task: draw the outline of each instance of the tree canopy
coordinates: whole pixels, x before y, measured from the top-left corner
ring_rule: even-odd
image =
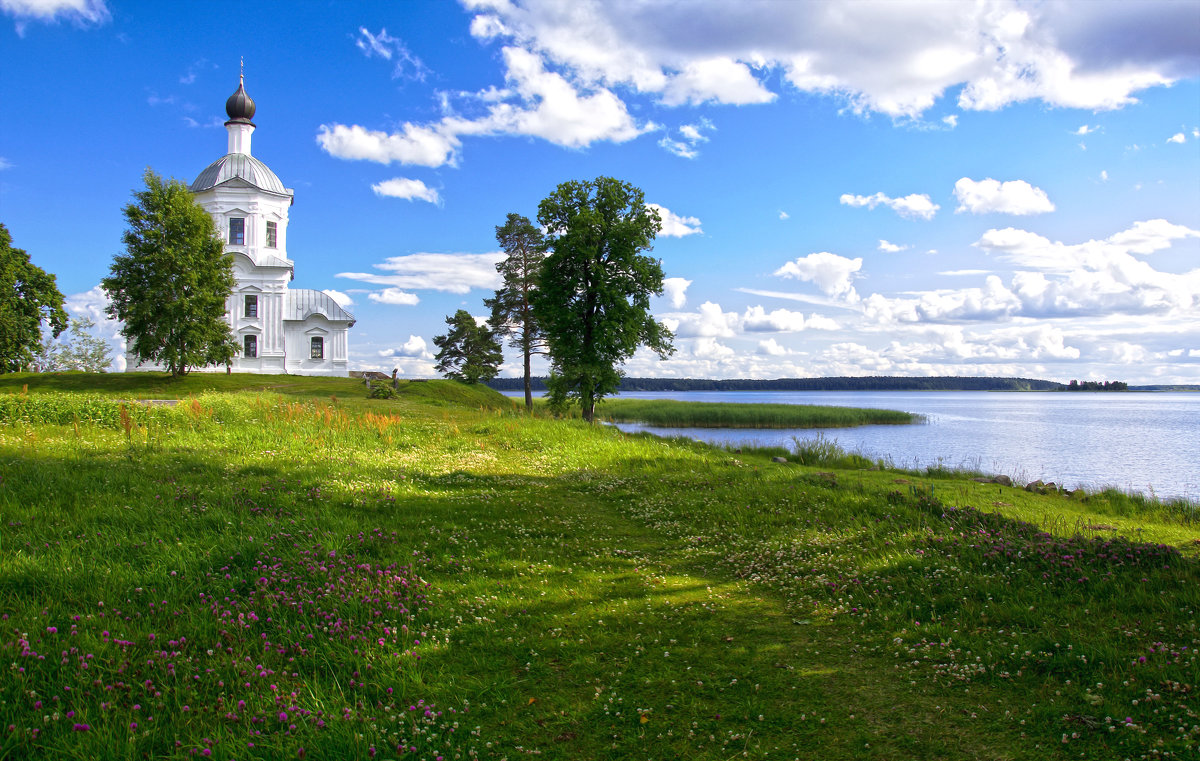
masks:
[[[520,350],[523,358],[525,402],[527,409],[532,409],[531,368],[531,356],[545,353],[544,334],[533,312],[531,298],[536,291],[546,250],[546,240],[542,232],[525,217],[515,213],[508,213],[505,225],[496,227],[496,238],[507,257],[496,265],[496,269],[503,277],[503,282],[493,298],[484,300],[492,315],[489,321],[498,335],[508,335],[510,347]]]
[[[565,182],[539,204],[538,220],[548,231],[552,250],[543,263],[539,288],[533,295],[534,312],[546,336],[551,362],[551,375],[547,382],[551,404],[557,407],[578,400],[584,420],[593,421],[595,402],[616,391],[622,374],[619,367],[643,345],[666,357],[673,351],[671,332],[650,314],[649,298],[662,292],[663,272],[659,261],[645,255],[662,225],[657,213],[645,205],[642,190],[614,178],[600,177],[592,181]]]
[[[12,239],[7,227],[0,223],[0,373],[20,371],[32,362],[42,340],[41,324],[44,319],[48,324],[52,335],[57,336],[67,328],[68,316],[63,307],[64,297],[57,287],[55,277],[32,263],[28,254],[24,250],[11,247]]]
[[[436,369],[448,378],[474,384],[494,379],[503,360],[502,350],[491,329],[486,325],[478,325],[468,311],[460,309],[451,317],[447,317],[445,321],[451,329],[447,334],[434,337],[433,342],[438,348]]]
[[[197,204],[183,181],[165,180],[148,168],[143,176],[147,189],[134,192],[134,201],[123,208],[128,227],[123,236],[126,253],[115,257],[108,277],[101,281],[111,300],[107,315],[125,322],[122,330],[129,350],[138,362],[151,361],[163,365],[174,375],[183,375],[191,368],[227,363],[237,351],[226,317],[226,301],[234,285],[231,255],[227,254],[210,215]]]

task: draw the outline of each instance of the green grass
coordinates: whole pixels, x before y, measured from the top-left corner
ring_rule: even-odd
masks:
[[[635,422],[664,427],[759,428],[826,428],[881,424],[906,424],[921,422],[920,416],[898,411],[874,409],[808,405],[721,403],[670,400],[606,399],[597,405],[597,415],[603,419],[624,422]]]
[[[121,405],[123,399],[152,396],[153,376],[0,380],[0,394],[27,398],[0,411],[0,652],[8,674],[0,684],[0,758],[298,758],[400,758],[729,759],[1028,759],[1195,758],[1199,748],[1200,528],[1182,511],[1113,493],[1067,496],[895,471],[770,462],[770,451],[729,451],[534,416],[479,389],[441,382],[410,384],[393,400],[366,400],[366,389],[337,380],[275,378],[309,386],[309,395],[259,385],[272,379],[228,376],[233,392],[187,388],[176,406]],[[51,393],[75,382],[90,393]]]

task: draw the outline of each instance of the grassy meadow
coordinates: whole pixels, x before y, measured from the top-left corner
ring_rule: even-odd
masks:
[[[1152,502],[1118,493],[1037,494],[950,474],[857,469],[853,457],[775,464],[776,451],[729,451],[522,413],[514,402],[486,389],[439,381],[402,384],[395,399],[369,399],[361,383],[344,379],[195,375],[176,382],[158,375],[0,375],[0,655],[8,676],[0,684],[0,759],[50,758],[389,759],[1123,759],[1200,757],[1200,533],[1193,504]],[[136,405],[136,398],[179,398],[175,405]]]

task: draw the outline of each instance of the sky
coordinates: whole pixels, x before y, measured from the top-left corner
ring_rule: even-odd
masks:
[[[435,378],[432,340],[458,308],[481,317],[498,282],[495,230],[511,211],[536,220],[538,203],[563,182],[610,175],[639,187],[664,221],[652,251],[667,275],[652,312],[675,333],[675,354],[664,360],[642,349],[623,368],[630,376],[744,378],[885,375],[981,375],[1155,383],[1200,382],[1200,1],[870,2],[523,0],[166,3],[113,0],[0,0],[0,220],[37,265],[56,275],[71,312],[103,318],[101,282],[121,248],[122,212],[147,169],[189,182],[226,151],[224,100],[236,89],[243,59],[246,90],[257,104],[253,153],[296,192],[287,234],[296,287],[326,290],[357,317],[350,334],[351,367]],[[520,375],[520,359],[509,350],[501,375]],[[117,324],[99,327],[120,348]]]

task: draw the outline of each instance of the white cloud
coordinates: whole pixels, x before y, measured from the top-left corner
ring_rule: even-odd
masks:
[[[732,337],[736,335],[739,320],[736,312],[724,312],[719,304],[712,302],[704,302],[696,312],[667,314],[661,316],[662,323],[679,338],[712,337]]]
[[[382,358],[416,358],[428,360],[435,356],[430,352],[427,344],[423,337],[410,334],[409,339],[403,344],[398,347],[378,351],[378,355]]]
[[[339,124],[321,125],[317,140],[320,147],[333,157],[344,159],[372,161],[387,165],[394,161],[402,164],[423,166],[435,168],[446,164],[455,165],[458,148],[461,144],[457,137],[440,129],[406,123],[396,132],[373,131],[357,125],[349,126]]]
[[[8,160],[4,157],[0,156],[0,171],[6,170],[12,168],[13,164]]]
[[[0,10],[8,14],[16,19],[16,30],[19,36],[23,36],[28,21],[38,21],[52,23],[64,19],[80,27],[103,24],[111,18],[105,0],[0,0]]]
[[[696,123],[682,125],[677,129],[681,139],[676,140],[668,135],[659,140],[659,146],[680,157],[691,159],[699,155],[698,144],[710,140],[703,133],[707,131],[715,130],[715,126],[706,118],[701,117]]]
[[[1200,268],[1179,274],[1159,271],[1135,256],[1148,255],[1171,247],[1175,241],[1200,237],[1199,231],[1158,219],[1138,222],[1129,228],[1103,239],[1071,245],[1052,241],[1031,232],[1011,228],[988,230],[974,245],[989,251],[1025,269],[1014,274],[1010,291],[1021,303],[1020,313],[1032,316],[1159,313],[1194,314],[1200,307]]]
[[[388,287],[381,291],[377,292],[372,292],[368,294],[369,300],[379,303],[394,305],[413,306],[419,303],[419,297],[415,294],[393,287]]]
[[[901,245],[895,244],[880,238],[878,248],[881,251],[892,253],[902,251],[908,249],[909,245]]]
[[[807,282],[814,282],[822,292],[828,296],[853,303],[859,299],[851,283],[853,275],[861,269],[863,260],[859,258],[851,259],[827,252],[819,252],[800,257],[787,263],[774,272],[775,276],[798,279]]]
[[[1002,182],[989,178],[977,182],[964,176],[956,182],[954,192],[960,204],[955,213],[967,211],[974,214],[991,213],[1003,213],[1017,215],[1039,214],[1052,211],[1056,208],[1044,191],[1023,180]]]
[[[392,76],[394,79],[406,76],[422,82],[429,71],[421,60],[410,52],[401,40],[388,34],[385,27],[376,35],[364,27],[359,27],[359,37],[355,41],[356,46],[369,58],[377,57],[390,62],[395,60]]]
[[[1099,126],[1094,127],[1085,124],[1076,129],[1072,134],[1080,136],[1085,136],[1096,132],[1099,130]]]
[[[371,186],[376,195],[392,197],[410,200],[417,199],[437,204],[440,200],[437,190],[426,186],[423,181],[402,177],[396,177]]]
[[[782,309],[776,309],[769,313],[761,306],[751,306],[746,309],[741,318],[741,327],[744,332],[798,332],[804,330],[806,326],[806,321],[803,313]]]
[[[498,287],[502,281],[495,269],[495,264],[505,258],[504,253],[470,254],[419,253],[410,255],[391,257],[373,267],[389,274],[343,272],[335,276],[379,285],[390,286],[389,290],[399,293],[399,289],[434,290],[466,295],[473,288],[492,290]],[[416,298],[410,294],[397,295],[393,294],[393,298]],[[389,301],[385,303],[417,303],[413,301],[395,302]],[[372,295],[373,300],[382,300]]]
[[[659,126],[652,123],[638,125],[629,113],[623,101],[609,90],[601,87],[578,86],[560,73],[549,71],[540,57],[520,47],[505,47],[503,52],[506,68],[506,77],[511,89],[502,94],[494,95],[485,115],[474,119],[452,116],[445,117],[439,124],[439,129],[451,135],[493,135],[502,134],[538,137],[563,147],[582,148],[598,141],[625,142]]]
[[[698,104],[710,101],[726,104],[741,105],[766,103],[775,99],[776,95],[765,88],[754,75],[750,67],[739,61],[724,56],[690,61],[668,81],[662,92],[662,102],[667,105]]]
[[[782,220],[786,220],[790,217],[789,216],[785,211],[780,210],[779,213],[779,219]]]
[[[900,215],[906,217],[915,217],[928,220],[933,218],[940,206],[932,202],[931,198],[926,194],[911,194],[907,196],[894,198],[888,196],[880,191],[870,196],[843,194],[839,199],[841,204],[857,207],[866,207],[873,209],[879,205],[887,206]]]
[[[1180,132],[1167,139],[1167,143],[1173,143],[1182,144],[1186,142],[1186,135],[1182,132]]]
[[[662,228],[659,234],[664,237],[682,237],[703,232],[700,226],[701,222],[698,218],[681,216],[658,204],[651,203],[646,206],[658,212],[662,224]]]
[[[474,17],[470,30],[478,39],[516,45],[533,52],[579,83],[618,87],[658,97],[662,103],[762,103],[773,99],[767,84],[778,70],[791,88],[840,98],[857,112],[877,111],[899,118],[916,118],[952,88],[960,88],[960,108],[989,110],[1037,98],[1050,105],[1095,110],[1117,108],[1135,101],[1134,92],[1195,74],[1194,40],[1178,31],[1195,27],[1188,3],[1139,4],[1137,11],[1115,3],[1091,3],[1082,9],[1066,3],[1029,4],[1006,0],[977,4],[906,2],[837,3],[833,2],[759,3],[750,14],[739,4],[713,0],[685,3],[610,3],[603,0],[465,0]]]
[[[949,115],[944,117],[943,117],[942,121],[948,128],[953,129],[957,127],[958,121],[958,115]]]
[[[1105,182],[1107,182],[1109,178],[1109,176],[1106,170],[1102,170],[1100,173],[1100,179]]]
[[[789,352],[773,338],[758,341],[759,352],[771,356],[784,356]]]
[[[323,289],[322,292],[331,297],[337,304],[343,308],[354,305],[354,302],[351,296],[341,291],[333,289]]]
[[[673,308],[678,309],[682,308],[686,302],[686,291],[693,281],[678,277],[672,277],[663,279],[663,287],[664,293]]]
[[[717,341],[715,337],[702,337],[696,339],[692,344],[689,354],[695,358],[726,360],[733,359],[739,355],[734,349]]]

